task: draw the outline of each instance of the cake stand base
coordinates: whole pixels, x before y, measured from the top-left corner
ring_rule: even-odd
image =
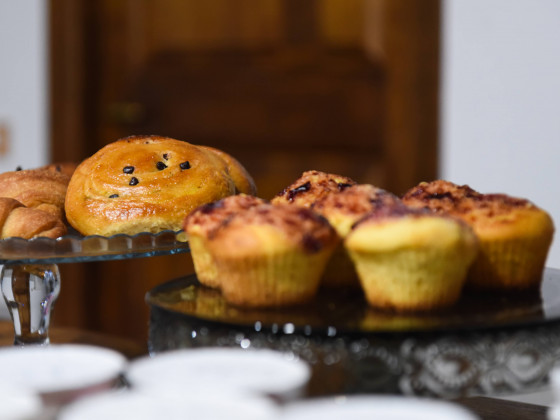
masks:
[[[48,334],[51,311],[60,291],[60,276],[57,264],[5,264],[2,269],[1,276],[1,289],[13,322],[15,335],[14,345],[46,345],[50,342]]]

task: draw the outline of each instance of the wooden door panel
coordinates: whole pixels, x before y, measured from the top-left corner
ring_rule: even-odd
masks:
[[[238,158],[254,177],[261,197],[270,198],[306,170],[315,169],[347,175],[362,183],[371,183],[399,192],[436,174],[439,1],[379,0],[206,0],[103,0],[95,3],[84,0],[51,0],[52,116],[53,161],[80,160],[118,138],[133,134],[158,134],[221,148]],[[55,322],[104,330],[137,338],[145,336],[148,310],[142,296],[156,284],[193,271],[189,255],[63,267],[63,291],[55,313]]]

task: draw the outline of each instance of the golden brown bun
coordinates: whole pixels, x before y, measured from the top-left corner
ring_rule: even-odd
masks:
[[[18,237],[26,239],[30,239],[36,237],[43,237],[56,238],[66,234],[66,228],[63,222],[55,216],[47,212],[32,208],[28,208],[18,201],[14,199],[5,197],[0,197],[0,238]]]
[[[216,154],[226,162],[230,176],[231,176],[235,184],[236,189],[236,193],[241,193],[249,195],[256,195],[257,191],[256,186],[253,179],[241,163],[230,155],[218,149],[207,146],[199,145],[197,146]]]
[[[321,171],[311,170],[303,173],[300,177],[271,200],[273,204],[295,204],[299,206],[309,208],[313,206],[316,201],[333,192],[338,192],[351,185],[357,184],[350,178],[339,175],[322,172]]]
[[[216,154],[186,142],[159,136],[132,136],[107,145],[79,165],[71,179],[68,189],[65,206],[68,222],[82,234],[110,236],[118,233],[135,234],[141,232],[158,232],[164,230],[179,231],[187,214],[200,205],[217,200],[235,193],[235,185],[225,161]]]
[[[17,171],[7,172],[0,174],[0,197],[7,197],[16,199],[26,207],[39,209],[50,213],[62,220],[64,213],[64,205],[67,186],[69,182],[70,177],[62,173],[45,169],[32,169]]]

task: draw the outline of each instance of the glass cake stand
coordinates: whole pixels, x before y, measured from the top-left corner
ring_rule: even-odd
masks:
[[[7,304],[13,322],[15,335],[14,345],[44,344],[50,343],[48,334],[50,317],[54,303],[60,293],[61,281],[57,264],[129,259],[189,252],[188,244],[176,232],[165,231],[157,234],[143,233],[132,236],[121,234],[109,237],[95,236],[83,236],[72,234],[55,239],[45,238],[36,238],[29,240],[14,238],[0,240],[0,262],[3,266],[0,278],[2,293]]]

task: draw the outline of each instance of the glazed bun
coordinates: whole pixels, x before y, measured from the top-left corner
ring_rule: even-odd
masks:
[[[227,162],[216,153],[180,140],[157,136],[133,136],[119,140],[104,147],[80,164],[72,176],[67,192],[65,206],[68,222],[82,234],[109,236],[120,233],[132,235],[141,232],[156,233],[163,230],[179,231],[187,214],[200,205],[218,200],[236,192],[235,182],[230,173]]]
[[[236,159],[230,155],[218,149],[212,147],[199,145],[199,147],[216,154],[226,162],[230,175],[234,182],[236,189],[236,193],[241,193],[254,196],[257,191],[255,183],[243,165]]]

